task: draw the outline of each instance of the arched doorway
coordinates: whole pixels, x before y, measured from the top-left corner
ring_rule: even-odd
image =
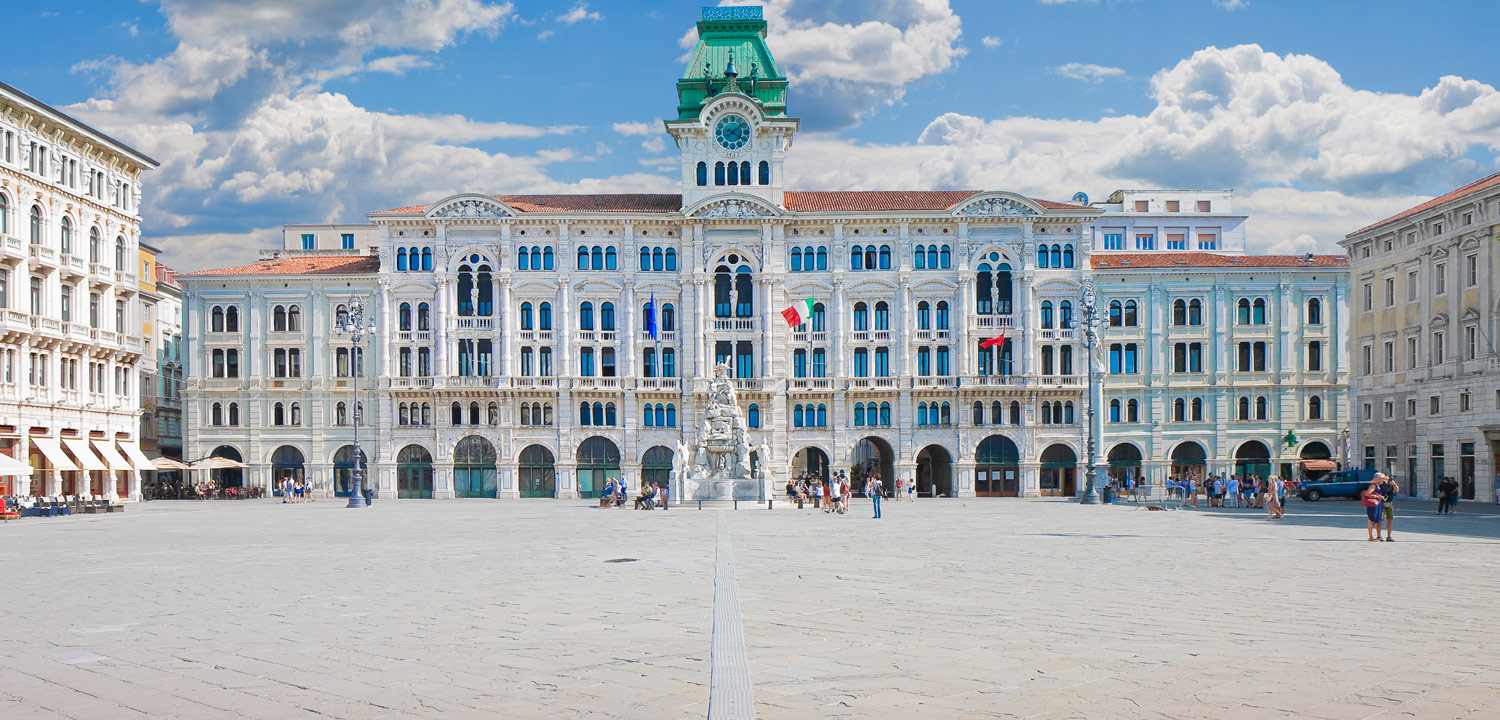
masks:
[[[305,479],[305,462],[303,453],[296,447],[287,445],[279,447],[273,454],[271,458],[271,478],[273,495],[282,495],[281,486],[284,481],[289,480],[295,483]]]
[[[642,459],[641,472],[641,483],[643,487],[650,484],[655,483],[662,487],[668,487],[674,454],[672,450],[663,446],[654,446],[646,451]]]
[[[1197,483],[1201,483],[1206,475],[1206,452],[1201,445],[1193,441],[1188,441],[1180,444],[1172,450],[1171,459],[1172,464],[1171,475],[1172,479],[1181,480],[1192,478]]]
[[[952,480],[952,465],[951,456],[947,449],[938,445],[932,445],[925,448],[918,454],[915,480],[918,494],[925,496],[935,496],[949,497],[953,495]]]
[[[617,446],[607,438],[595,436],[587,439],[579,446],[577,457],[577,467],[578,489],[580,497],[589,498],[598,497],[610,479],[619,479],[621,457]]]
[[[851,467],[848,475],[852,491],[863,497],[864,479],[867,473],[878,473],[886,496],[894,494],[894,455],[888,443],[879,437],[868,437],[857,442],[853,449]]]
[[[985,438],[976,448],[975,481],[975,491],[977,496],[993,496],[1016,497],[1020,494],[1019,452],[1014,443],[1004,436],[995,435]]]
[[[419,445],[409,445],[402,449],[397,456],[397,498],[433,498],[433,471],[432,458],[427,449]]]
[[[546,448],[540,445],[531,445],[523,450],[519,458],[520,496],[524,498],[549,497],[555,496],[555,463],[553,454]]]
[[[1265,478],[1271,474],[1270,453],[1265,444],[1259,441],[1252,440],[1246,442],[1239,447],[1235,455],[1235,473],[1242,478],[1252,475]]]
[[[496,498],[496,464],[497,456],[494,446],[485,438],[478,436],[468,436],[458,442],[454,450],[454,485],[456,498]]]
[[[1141,481],[1141,468],[1142,458],[1139,449],[1130,443],[1120,443],[1111,448],[1108,457],[1108,474],[1110,479],[1122,487],[1127,487],[1130,480],[1135,480],[1138,485]]]
[[[1071,496],[1076,494],[1077,457],[1075,452],[1069,447],[1060,443],[1048,446],[1041,455],[1040,484],[1041,494],[1045,496]]]
[[[348,497],[351,493],[354,484],[353,471],[355,467],[355,450],[353,445],[345,445],[338,450],[334,457],[335,489],[335,497]],[[367,471],[367,460],[361,448],[358,457],[358,464],[363,480],[367,485],[371,480]]]
[[[793,477],[799,477],[809,473],[821,482],[827,480],[829,467],[827,455],[821,449],[814,447],[807,447],[798,451],[793,457],[791,464],[791,472]]]
[[[1331,451],[1327,444],[1320,441],[1311,441],[1306,444],[1299,453],[1301,469],[1307,480],[1317,480],[1338,467],[1331,458]],[[1390,466],[1386,471],[1394,472],[1395,468]]]
[[[217,488],[243,487],[243,468],[227,468],[210,471],[210,478]],[[225,445],[215,448],[210,456],[223,458],[236,461],[243,462],[243,455],[234,447]]]

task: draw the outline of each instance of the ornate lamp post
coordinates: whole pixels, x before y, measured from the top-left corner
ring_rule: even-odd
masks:
[[[1088,390],[1086,442],[1086,491],[1080,499],[1081,504],[1097,504],[1100,500],[1098,453],[1101,445],[1099,415],[1102,402],[1102,368],[1096,368],[1098,337],[1097,331],[1098,313],[1095,291],[1091,280],[1085,279],[1081,305],[1088,371]]]
[[[353,486],[350,493],[348,508],[361,508],[369,506],[363,494],[362,452],[359,437],[359,427],[362,420],[359,399],[359,390],[362,361],[361,344],[365,330],[364,310],[361,298],[357,295],[353,295],[348,302],[348,313],[339,321],[338,332],[350,335],[351,353],[350,361],[353,373],[353,402],[352,411],[354,427],[353,444],[354,449]]]

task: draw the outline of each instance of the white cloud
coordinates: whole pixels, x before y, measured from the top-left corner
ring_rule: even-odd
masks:
[[[637,136],[646,135],[661,131],[660,123],[632,121],[626,122],[617,122],[612,124],[612,128],[616,133],[626,136]]]
[[[1125,76],[1125,71],[1120,68],[1074,62],[1055,67],[1052,71],[1061,76],[1088,82],[1098,83],[1109,78],[1121,77]]]
[[[547,40],[557,35],[556,30],[548,29],[540,32],[535,36],[539,40]]]
[[[1214,5],[1222,10],[1233,11],[1248,8],[1249,4],[1248,0],[1213,0]]]
[[[588,11],[586,4],[580,2],[572,8],[566,13],[558,17],[557,22],[565,24],[573,24],[586,19],[591,20],[597,20],[601,19],[601,15],[597,12]]]
[[[659,153],[664,151],[666,147],[664,138],[660,136],[655,136],[641,143],[641,148],[645,151],[651,153]]]
[[[962,32],[960,19],[945,0],[721,0],[720,5],[762,4],[769,27],[768,46],[796,90],[797,114],[802,120],[804,131],[834,130],[855,124],[860,116],[881,105],[900,101],[907,86],[953,68],[967,50],[959,43]],[[696,32],[691,30],[680,39],[680,44],[689,51],[696,42]]]
[[[981,44],[989,48],[999,48],[1003,43],[1003,39],[995,36],[984,36],[981,40]]]

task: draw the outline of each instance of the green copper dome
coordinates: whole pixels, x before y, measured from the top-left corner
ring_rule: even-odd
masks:
[[[736,6],[732,7],[706,7],[702,9],[702,18],[697,24],[698,42],[677,85],[679,100],[679,120],[696,118],[706,101],[728,89],[731,79],[723,74],[730,68],[739,93],[755,98],[769,117],[785,117],[787,81],[765,43],[767,26],[759,6]]]

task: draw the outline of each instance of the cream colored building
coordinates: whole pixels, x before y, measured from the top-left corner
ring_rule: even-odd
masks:
[[[139,237],[142,174],[157,165],[154,160],[8,85],[0,84],[0,452],[32,467],[31,475],[0,475],[0,492],[51,496],[81,494],[130,499],[139,497],[139,470],[147,466],[139,450],[138,368],[146,347],[143,340]]]
[[[1349,339],[1353,360],[1351,453],[1356,464],[1391,471],[1416,495],[1433,497],[1436,483],[1446,476],[1460,483],[1462,497],[1494,502],[1500,456],[1500,356],[1497,351],[1500,311],[1500,174],[1494,174],[1347,235],[1342,244],[1349,252],[1354,293]]]

